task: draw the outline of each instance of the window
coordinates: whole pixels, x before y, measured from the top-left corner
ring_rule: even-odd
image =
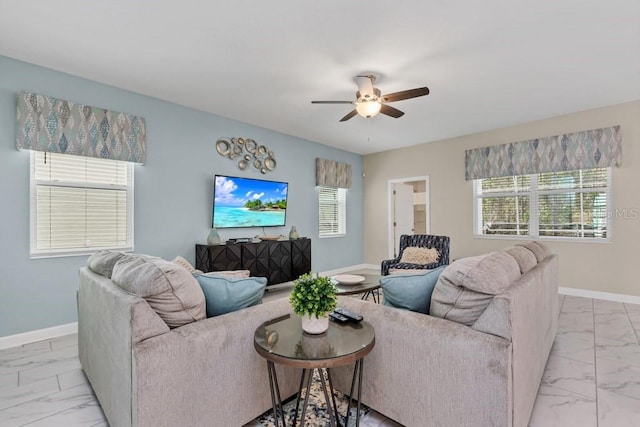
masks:
[[[480,179],[474,181],[475,221],[475,235],[525,236],[551,238],[606,239],[609,226],[610,169],[605,168],[559,172],[553,172],[529,175]]]
[[[341,188],[319,187],[319,237],[331,237],[346,235],[346,189]]]
[[[100,249],[133,250],[133,170],[131,162],[126,162],[60,154],[31,151],[31,196],[30,200],[31,234],[31,257],[38,257],[84,254]]]

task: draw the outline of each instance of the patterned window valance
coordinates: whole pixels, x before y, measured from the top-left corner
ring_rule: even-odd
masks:
[[[321,186],[335,188],[343,188],[350,189],[352,185],[352,170],[351,165],[326,159],[316,158],[316,185]]]
[[[75,103],[33,93],[19,92],[17,96],[16,148],[67,154],[90,157],[144,163],[146,156],[146,128],[144,118]]]
[[[621,139],[620,126],[603,128],[493,146],[480,148],[465,151],[465,179],[469,180],[503,176],[510,176],[562,171],[608,167],[621,165]]]

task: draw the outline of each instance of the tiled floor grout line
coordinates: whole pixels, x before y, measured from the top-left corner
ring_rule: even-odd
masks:
[[[33,420],[21,425],[20,427],[22,427],[30,425],[43,420],[44,419],[48,418],[53,417],[59,414],[84,405],[88,402],[93,401],[91,400],[87,400],[87,401],[73,407],[64,409],[57,412],[52,413],[48,414],[45,416],[36,420]]]
[[[562,387],[563,386],[558,386],[554,384],[546,384],[548,388],[549,387],[554,388],[568,393],[574,395],[578,395],[587,399],[593,399],[592,397],[582,393],[578,392],[577,391]],[[555,356],[558,357],[562,357],[560,356]],[[574,359],[569,359],[572,360]]]
[[[633,321],[632,323],[631,319],[627,305],[623,303],[623,307],[627,316],[627,318],[629,321],[629,323],[635,335],[639,345],[640,345],[640,335],[638,331],[634,326]]]

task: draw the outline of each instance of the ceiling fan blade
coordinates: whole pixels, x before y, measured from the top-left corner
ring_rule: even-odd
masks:
[[[311,101],[312,104],[352,104],[355,102],[351,101]]]
[[[358,112],[354,109],[341,119],[340,122],[343,122],[348,120],[355,116],[357,113]]]
[[[369,96],[374,96],[374,88],[373,84],[375,77],[371,75],[360,75],[356,77],[356,81],[358,85],[360,95],[364,96],[368,95]]]
[[[413,89],[397,92],[381,96],[381,102],[393,102],[417,97],[424,96],[429,94],[429,90],[427,87]]]
[[[393,107],[383,104],[382,105],[380,111],[381,114],[383,114],[396,118],[398,118],[404,115],[404,112],[401,111]]]

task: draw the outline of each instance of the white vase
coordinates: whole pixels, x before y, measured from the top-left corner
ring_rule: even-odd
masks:
[[[329,324],[329,320],[327,315],[318,317],[314,315],[305,315],[301,317],[302,327],[303,331],[310,334],[321,334],[328,330]]]
[[[207,244],[210,245],[214,245],[221,244],[221,239],[218,232],[216,228],[212,228],[207,238]]]

